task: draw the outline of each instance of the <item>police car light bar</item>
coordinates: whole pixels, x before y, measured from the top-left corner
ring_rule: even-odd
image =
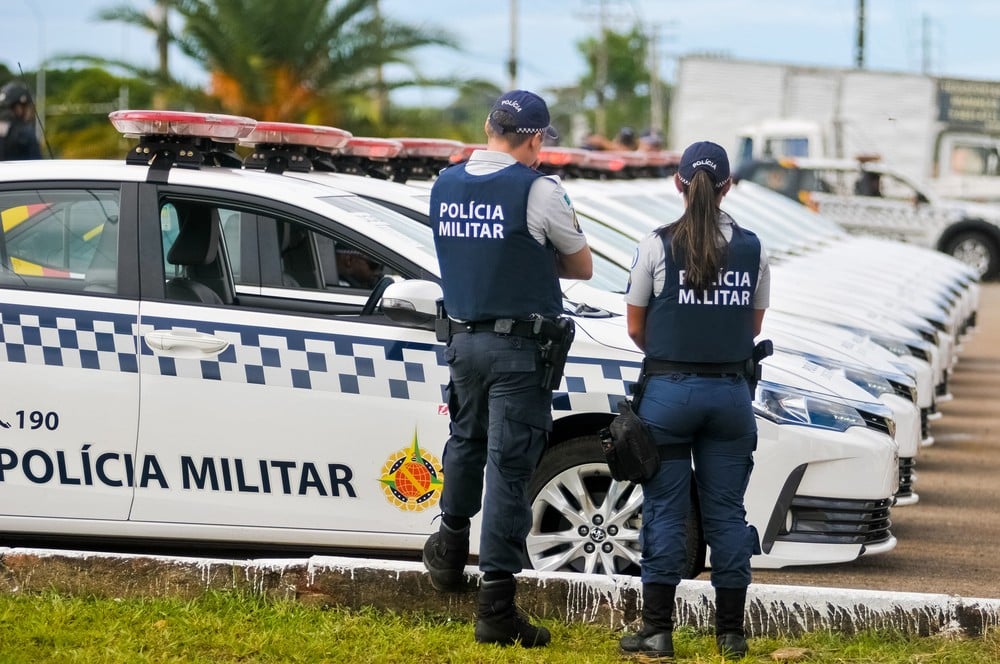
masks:
[[[360,157],[375,160],[385,160],[398,156],[403,149],[403,145],[399,140],[364,137],[366,138],[353,137],[340,150],[340,154],[347,156]]]
[[[676,152],[656,150],[652,151],[646,153],[647,159],[646,165],[652,167],[679,166],[680,154]]]
[[[415,138],[396,138],[404,147],[399,157],[418,157],[448,161],[456,154],[462,151],[465,146],[463,142],[445,139]]]
[[[250,134],[257,123],[251,118],[230,115],[157,110],[122,110],[110,112],[109,118],[115,128],[125,136],[131,138],[156,135],[211,139],[218,142],[233,143]]]
[[[584,159],[582,166],[596,170],[615,172],[623,170],[626,165],[626,161],[622,158],[621,153],[608,153],[600,151],[588,151]]]
[[[240,139],[240,145],[254,146],[263,144],[276,145],[314,147],[323,150],[338,150],[346,145],[352,137],[351,133],[345,130],[327,126],[265,121],[257,123],[253,130],[245,137]]]
[[[467,161],[475,150],[486,149],[486,144],[464,144],[461,150],[451,155],[449,161],[453,164],[455,164]]]
[[[539,154],[539,159],[541,163],[551,166],[558,167],[562,167],[574,165],[579,165],[584,163],[590,151],[578,148],[543,147]]]

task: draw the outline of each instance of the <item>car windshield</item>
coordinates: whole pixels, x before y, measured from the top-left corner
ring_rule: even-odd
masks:
[[[364,219],[370,224],[386,232],[392,233],[406,239],[410,245],[434,257],[435,252],[432,232],[430,228],[384,206],[356,196],[330,196],[319,198],[324,202],[342,211]]]
[[[611,292],[624,293],[624,288],[629,278],[629,273],[625,268],[599,254],[593,253],[593,275],[591,279],[588,283],[593,287]]]

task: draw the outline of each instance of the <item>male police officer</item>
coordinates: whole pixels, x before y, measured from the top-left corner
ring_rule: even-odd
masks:
[[[563,309],[559,277],[589,279],[592,274],[592,256],[568,197],[556,178],[544,177],[535,169],[545,137],[555,138],[546,104],[537,94],[515,89],[502,95],[494,104],[485,124],[487,149],[474,151],[467,163],[444,169],[434,184],[431,196],[431,215],[442,280],[448,344],[445,356],[450,367],[449,404],[451,427],[443,458],[442,526],[426,542],[423,559],[435,587],[446,592],[464,590],[464,568],[468,560],[470,519],[483,509],[478,563],[483,576],[479,592],[475,637],[478,642],[543,646],[551,640],[548,630],[528,623],[515,606],[515,574],[522,570],[522,550],[532,521],[526,488],[546,446],[551,424],[552,391],[541,355],[540,322],[558,319]]]
[[[34,125],[35,113],[29,89],[23,82],[14,80],[4,85],[0,90],[0,160],[12,160],[41,159],[41,152]]]

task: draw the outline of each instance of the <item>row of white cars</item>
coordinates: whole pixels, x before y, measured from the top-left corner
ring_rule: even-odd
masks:
[[[0,385],[0,541],[56,542],[60,546],[261,550],[288,553],[335,551],[415,557],[431,531],[444,481],[440,461],[447,434],[447,367],[432,328],[440,289],[428,215],[428,180],[408,185],[385,180],[432,176],[441,161],[468,148],[453,142],[362,139],[335,129],[188,113],[120,111],[111,120],[137,143],[123,162],[60,160],[0,165],[0,360],[6,380]],[[763,336],[775,341],[755,398],[760,441],[747,497],[748,518],[762,536],[757,568],[842,562],[892,550],[891,511],[916,500],[914,466],[921,447],[933,443],[930,429],[964,336],[973,326],[979,285],[968,269],[944,255],[896,243],[851,237],[748,182],[730,192],[725,209],[761,236],[772,258],[772,301]],[[595,180],[569,176],[577,171],[614,173],[614,160],[553,149],[544,166],[560,172],[597,256],[594,280],[563,283],[566,307],[578,328],[562,383],[553,398],[554,429],[530,490],[535,518],[524,556],[534,569],[608,574],[636,572],[639,558],[640,488],[610,479],[597,437],[637,377],[642,357],[625,332],[622,295],[637,238],[678,215],[680,202],[669,178]],[[695,576],[707,560],[696,508],[689,521],[690,570]],[[341,254],[364,257],[369,279],[348,278]]]

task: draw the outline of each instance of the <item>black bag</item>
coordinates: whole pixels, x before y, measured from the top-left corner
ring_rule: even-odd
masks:
[[[618,405],[619,413],[607,428],[602,429],[599,435],[612,478],[618,481],[631,481],[640,484],[649,480],[659,471],[660,459],[658,450],[650,435],[646,426],[633,410],[631,402],[623,399]]]

